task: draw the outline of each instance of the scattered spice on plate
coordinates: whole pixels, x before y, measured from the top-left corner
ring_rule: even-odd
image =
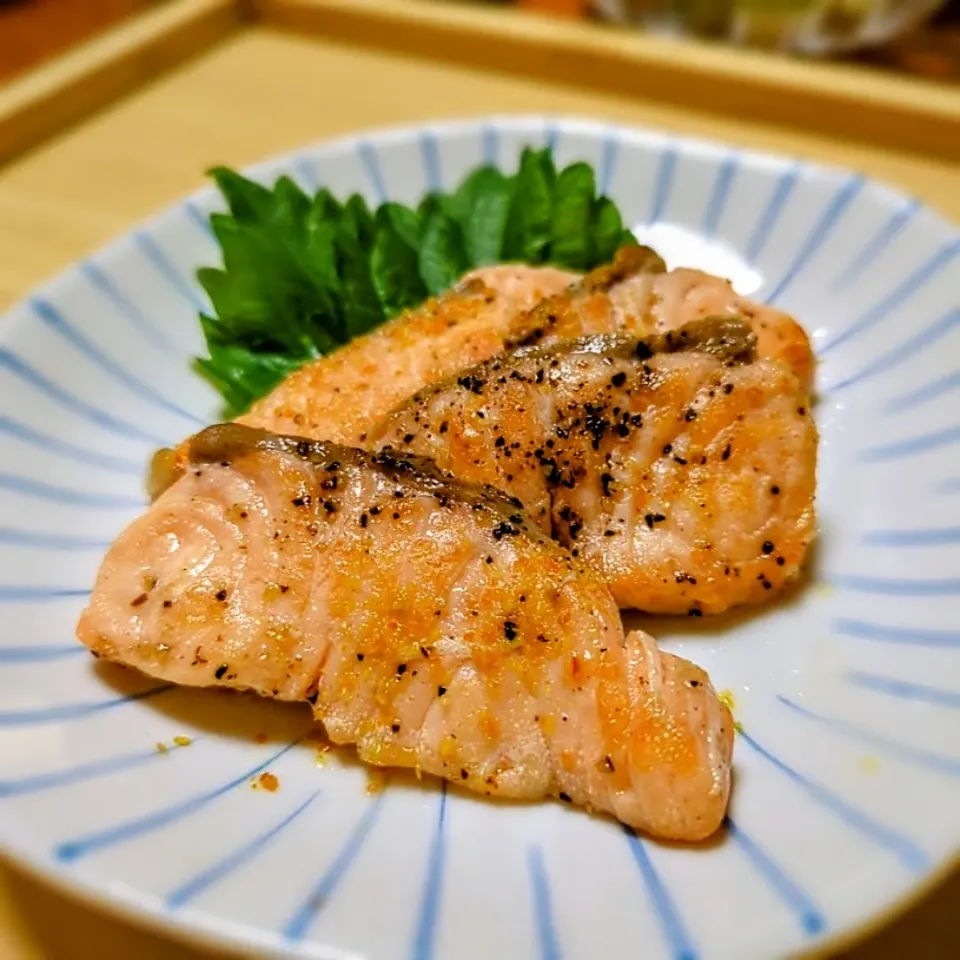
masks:
[[[266,772],[261,774],[257,780],[255,785],[269,792],[276,792],[279,787],[279,781],[277,777],[271,773]]]
[[[378,769],[368,770],[368,779],[366,792],[371,795],[379,794],[383,791],[386,783],[386,776],[384,772]]]
[[[179,735],[173,738],[173,742],[178,746],[182,747],[186,747],[192,744],[192,738],[187,736]]]

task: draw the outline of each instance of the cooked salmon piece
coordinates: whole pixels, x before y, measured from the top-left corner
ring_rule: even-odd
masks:
[[[355,445],[362,444],[366,430],[415,391],[455,371],[485,359],[502,350],[510,322],[541,299],[564,290],[577,276],[558,269],[506,265],[475,270],[449,292],[432,299],[333,352],[298,369],[238,420],[242,423],[272,431]]]
[[[587,560],[602,575],[620,606],[658,613],[716,614],[732,606],[768,600],[797,577],[815,531],[815,482],[818,436],[805,390],[789,366],[777,359],[755,358],[756,335],[745,322],[722,317],[691,322],[679,330],[640,339],[598,337],[504,354],[421,391],[370,434],[377,446],[424,455],[460,479],[489,483],[521,499],[534,521]]]
[[[666,271],[661,260],[645,247],[624,247],[618,252],[612,265],[596,270],[566,290],[545,299],[513,324],[508,346],[556,343],[596,334],[621,332],[641,336],[679,329],[692,320],[715,316],[737,317],[749,323],[757,338],[758,355],[778,359],[788,364],[806,388],[811,388],[816,363],[806,332],[791,316],[737,294],[729,281],[697,270],[685,269]]]
[[[517,501],[487,487],[452,480],[425,460],[379,455],[230,424],[208,428],[190,442],[188,470],[122,533],[107,554],[77,635],[94,653],[178,684],[229,686],[288,701],[308,701],[334,743],[355,744],[360,757],[371,764],[412,768],[491,796],[530,799],[552,796],[600,811],[659,837],[701,840],[719,827],[728,802],[733,724],[702,670],[660,650],[639,631],[625,637],[617,607],[600,578],[528,520]]]
[[[565,289],[578,275],[550,267],[530,267],[510,264],[477,269],[466,275],[454,288],[328,354],[297,369],[237,420],[241,423],[279,433],[292,433],[313,439],[363,445],[366,430],[417,390],[457,370],[501,352],[510,323],[543,298]],[[189,438],[173,449],[160,449],[153,457],[146,484],[150,496],[182,473],[188,457]]]

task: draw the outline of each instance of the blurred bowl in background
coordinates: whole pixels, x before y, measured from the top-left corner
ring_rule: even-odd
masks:
[[[733,43],[784,50],[811,55],[828,55],[881,44],[901,35],[918,25],[943,5],[943,0],[592,0],[596,12],[608,20],[642,25],[650,31],[678,35],[692,35],[726,40]]]

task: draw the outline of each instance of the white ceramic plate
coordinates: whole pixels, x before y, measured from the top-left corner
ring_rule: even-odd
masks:
[[[73,628],[107,543],[145,505],[140,480],[147,454],[217,417],[217,397],[188,367],[201,342],[196,316],[204,301],[192,271],[218,257],[203,215],[217,205],[210,189],[178,205],[44,287],[0,321],[0,842],[13,857],[68,889],[200,939],[230,942],[261,955],[392,960],[769,958],[795,952],[859,927],[915,890],[950,861],[960,839],[960,235],[917,201],[855,175],[663,136],[580,122],[520,118],[381,132],[308,149],[255,169],[262,180],[287,172],[304,185],[412,202],[427,188],[452,184],[485,159],[513,168],[522,145],[553,142],[559,162],[587,159],[628,219],[676,264],[699,265],[731,276],[740,288],[794,312],[812,333],[820,356],[821,538],[812,581],[793,601],[721,620],[654,622],[652,633],[709,669],[718,688],[732,691],[743,732],[737,739],[735,789],[727,832],[704,849],[659,845],[557,803],[507,806],[398,776],[371,795],[365,769],[343,757],[318,768],[314,749],[295,741],[307,730],[307,711],[228,694],[177,689],[91,660],[73,639]],[[250,786],[261,770],[280,778],[274,794]]]

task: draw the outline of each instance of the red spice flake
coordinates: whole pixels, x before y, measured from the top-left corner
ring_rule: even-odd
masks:
[[[260,788],[272,793],[277,791],[279,787],[279,781],[276,776],[268,772],[267,772],[260,775],[257,782]]]
[[[384,789],[386,781],[386,777],[384,773],[378,770],[373,770],[368,772],[368,781],[366,791],[369,795],[373,795],[381,793]]]
[[[267,735],[264,733],[258,733],[253,737],[254,742],[258,744],[263,744],[267,743],[268,739]]]

